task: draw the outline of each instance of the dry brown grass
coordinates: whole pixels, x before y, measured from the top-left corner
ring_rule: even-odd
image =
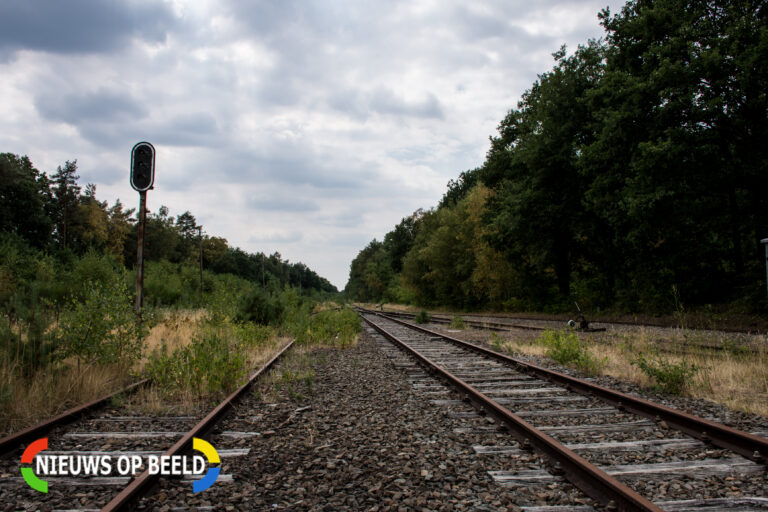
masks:
[[[736,349],[715,351],[696,348],[696,340],[688,333],[677,330],[671,332],[665,337],[645,329],[639,329],[634,331],[580,336],[583,342],[594,357],[607,360],[598,374],[607,375],[645,387],[652,387],[655,383],[632,362],[641,353],[653,353],[662,343],[669,352],[661,352],[659,356],[675,364],[685,361],[698,367],[698,371],[686,387],[685,396],[710,400],[733,409],[768,417],[768,352],[764,345],[755,352],[740,351]],[[501,339],[500,344],[504,351],[540,356],[544,355],[546,348],[533,335],[519,336],[506,333]]]
[[[18,369],[0,364],[0,388],[8,393],[0,410],[0,432],[5,434],[14,432],[52,417],[63,411],[116,391],[128,383],[135,380],[127,369],[114,365],[107,366],[99,365],[79,364],[74,359],[57,362],[54,366],[41,369],[31,376],[20,378]],[[205,310],[169,310],[160,313],[160,321],[152,329],[145,342],[144,356],[132,371],[140,373],[146,363],[146,355],[161,346],[164,341],[169,350],[187,344],[205,316]],[[143,411],[173,410],[174,405],[163,408],[156,389],[138,390],[136,397],[127,401]]]
[[[203,310],[169,310],[160,314],[161,319],[151,330],[145,341],[145,348],[144,352],[145,356],[140,363],[140,368],[142,368],[146,362],[146,356],[150,354],[155,350],[159,350],[163,344],[170,350],[183,346],[189,343],[201,323],[206,317],[206,312]]]
[[[18,378],[18,372],[16,368],[0,367],[0,383],[4,389],[10,390],[0,413],[0,433],[8,434],[40,422],[68,409],[93,400],[116,391],[126,384],[130,379],[127,373],[116,366],[92,365],[81,365],[79,369],[76,365],[59,364],[56,369],[47,368],[39,371],[33,375],[22,379]]]

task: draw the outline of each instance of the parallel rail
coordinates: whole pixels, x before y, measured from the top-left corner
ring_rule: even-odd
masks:
[[[188,431],[170,448],[161,455],[167,456],[180,455],[191,451],[194,437],[202,438],[223,418],[237,400],[245,394],[253,384],[271,368],[294,344],[293,339],[267,362],[249,376],[248,381],[228,396],[201,420]],[[0,450],[5,454],[22,448],[30,441],[40,437],[56,427],[65,425],[106,404],[114,396],[134,391],[140,387],[147,384],[149,380],[143,380],[116,392],[89,403],[67,411],[49,420],[16,433],[0,440]],[[131,510],[141,498],[149,494],[157,483],[161,475],[151,474],[147,470],[134,478],[101,509],[108,512]]]
[[[193,437],[201,437],[211,430],[216,423],[222,419],[227,411],[232,407],[233,403],[245,393],[259,377],[266,373],[287,350],[293,346],[293,340],[287,344],[271,359],[264,365],[250,376],[247,382],[227,397],[203,419],[190,430],[174,445],[162,455],[168,456],[178,455],[190,450],[192,446]],[[156,474],[152,475],[147,470],[136,478],[104,507],[101,512],[112,512],[130,510],[132,505],[151,490],[160,477]]]
[[[622,510],[663,510],[599,468],[591,464],[549,436],[538,430],[504,407],[443,368],[374,322],[363,316],[367,323],[386,338],[412,355],[432,373],[436,374],[449,383],[471,402],[497,419],[525,446],[532,445],[552,464],[556,473],[562,474],[584,492],[607,507]],[[622,411],[636,414],[658,422],[664,421],[671,428],[676,429],[710,444],[730,450],[760,464],[765,464],[768,451],[768,440],[721,424],[666,407],[557,372],[521,361],[503,354],[376,312],[368,312],[409,328],[443,340],[486,357],[496,360],[515,369],[535,376],[577,393],[602,400]]]

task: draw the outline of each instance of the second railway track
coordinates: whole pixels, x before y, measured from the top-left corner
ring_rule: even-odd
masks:
[[[108,512],[141,508],[140,500],[153,491],[161,480],[175,477],[161,476],[147,472],[146,458],[150,456],[191,455],[194,438],[206,439],[215,438],[213,444],[220,461],[208,459],[208,463],[219,464],[215,481],[223,483],[233,480],[227,472],[227,460],[247,454],[247,449],[241,448],[242,440],[261,434],[254,431],[252,423],[242,421],[241,416],[252,419],[248,411],[239,411],[220,428],[216,429],[235,404],[256,381],[268,371],[294,343],[290,342],[281,348],[274,357],[253,373],[245,384],[228,396],[201,419],[194,416],[153,416],[119,415],[119,407],[109,407],[109,401],[103,401],[73,415],[59,417],[27,430],[29,435],[11,436],[0,441],[5,455],[0,461],[0,502],[6,506],[6,510],[97,511]],[[74,476],[42,476],[48,484],[44,493],[30,488],[19,473],[19,456],[34,440],[44,437],[51,440],[39,455],[72,457],[74,461],[80,457],[109,457],[112,469],[107,475],[86,476],[81,462]],[[134,475],[119,473],[115,459],[122,457],[138,456],[144,462],[140,472]],[[199,476],[184,476],[187,491],[192,495],[192,484]],[[26,465],[35,468],[37,462],[29,461]]]
[[[395,319],[364,313],[366,322],[455,389],[468,401],[494,418],[511,434],[508,443],[476,447],[477,454],[504,454],[512,458],[533,450],[544,456],[550,466],[509,472],[503,466],[489,472],[489,476],[502,485],[511,487],[548,486],[564,479],[573,483],[585,493],[608,509],[627,510],[768,510],[768,482],[764,457],[768,452],[768,432],[744,433],[719,424],[647,402],[639,398],[614,392],[571,377],[547,374],[545,370],[491,352]],[[436,398],[435,403],[449,407],[462,405],[461,400]],[[558,510],[574,510],[571,505]]]

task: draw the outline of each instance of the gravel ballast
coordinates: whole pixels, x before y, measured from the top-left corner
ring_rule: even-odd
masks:
[[[515,443],[507,434],[497,431],[489,420],[474,413],[470,406],[446,408],[430,403],[429,388],[438,383],[365,329],[357,346],[347,350],[317,349],[309,354],[314,378],[309,393],[304,382],[264,387],[241,402],[235,415],[227,419],[216,431],[259,432],[239,444],[251,448],[249,455],[224,461],[221,474],[232,474],[233,482],[218,482],[205,492],[193,496],[188,482],[163,481],[163,490],[144,502],[152,510],[170,510],[177,506],[196,506],[227,510],[514,510],[523,505],[582,504],[592,502],[566,481],[512,490],[494,483],[487,471],[502,468],[509,470],[545,469],[539,457],[529,452],[513,459],[502,454],[479,457],[472,446]],[[273,381],[284,382],[282,375],[296,373],[289,359],[274,370]],[[232,442],[219,438],[215,432],[210,439],[217,449],[232,447]],[[440,391],[440,398],[458,398]]]

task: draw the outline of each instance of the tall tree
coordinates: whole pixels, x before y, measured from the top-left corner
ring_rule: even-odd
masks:
[[[79,177],[77,174],[77,160],[72,161],[66,161],[64,167],[58,166],[56,173],[52,176],[55,220],[56,226],[56,237],[62,248],[67,248],[68,242],[68,227],[77,210],[79,196],[81,189],[77,184]]]
[[[34,245],[40,248],[44,247],[48,244],[53,226],[50,216],[51,204],[50,182],[46,175],[37,170],[27,156],[20,157],[10,153],[1,153],[0,158],[0,231],[12,232],[24,238]]]

